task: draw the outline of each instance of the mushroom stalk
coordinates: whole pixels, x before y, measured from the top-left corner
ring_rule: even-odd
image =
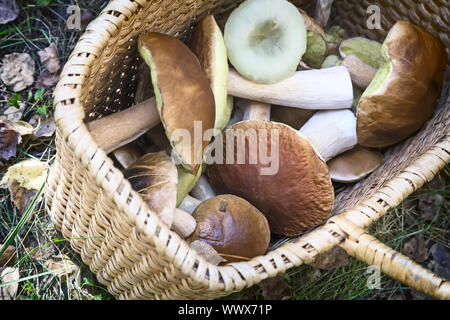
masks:
[[[307,137],[311,144],[324,161],[327,162],[336,156],[344,152],[353,148],[357,145],[356,122],[356,118],[352,111],[348,110],[334,110],[330,111],[320,111],[314,114],[312,118],[298,131]]]
[[[190,192],[193,197],[201,201],[203,201],[207,200],[216,196],[216,195],[208,181],[208,179],[204,176],[206,175],[201,175],[194,187]]]
[[[350,74],[353,84],[364,91],[369,85],[377,73],[377,69],[376,69],[371,66],[367,64],[357,56],[352,54],[344,58],[342,65],[347,68]]]
[[[197,207],[202,201],[199,200],[189,195],[186,195],[186,196],[181,202],[178,207],[178,209],[180,209],[190,214],[192,214],[195,210]]]
[[[270,121],[271,111],[271,105],[266,103],[251,100],[239,99],[238,104],[242,108],[244,112],[243,121],[250,120],[258,119],[266,121]]]
[[[332,3],[333,5],[333,0],[317,0],[316,5],[314,17],[315,22],[318,24],[323,28],[327,25],[331,13]]]
[[[159,113],[156,107],[156,98],[151,98],[140,103],[123,111],[106,116],[97,120],[92,121],[87,124],[88,129],[96,142],[106,153],[110,153],[112,151],[133,141],[142,135],[151,128],[157,125],[160,121]]]
[[[128,169],[131,165],[141,157],[143,153],[142,151],[136,143],[130,143],[121,147],[120,147],[113,151],[113,153],[116,159],[121,165],[124,169]]]
[[[194,217],[192,215],[185,211],[178,208],[176,208],[174,212],[173,222],[171,227],[180,237],[185,238],[189,237],[194,231],[196,227],[196,221]]]
[[[342,66],[324,69],[303,71],[295,71],[294,75],[280,82],[272,84],[261,84],[250,81],[241,76],[234,70],[230,68],[228,87],[228,93],[233,96],[266,103],[271,104],[305,109],[318,110],[343,109],[350,108],[353,100],[353,91],[351,79],[348,70]]]

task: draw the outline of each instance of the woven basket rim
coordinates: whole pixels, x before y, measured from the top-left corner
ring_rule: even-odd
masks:
[[[62,137],[86,169],[96,177],[97,184],[116,205],[147,239],[155,244],[156,251],[176,266],[182,274],[212,287],[212,274],[216,279],[214,285],[218,285],[218,290],[233,288],[239,290],[265,278],[280,274],[292,267],[307,262],[298,257],[296,253],[299,247],[306,246],[315,236],[328,237],[327,245],[316,248],[303,248],[311,251],[310,256],[312,260],[316,255],[330,249],[343,241],[345,233],[335,225],[340,218],[355,222],[355,214],[363,214],[366,205],[383,199],[390,191],[392,182],[397,182],[400,178],[405,189],[401,191],[402,197],[396,200],[397,205],[418,187],[420,183],[411,187],[408,182],[399,175],[385,182],[383,188],[355,207],[329,219],[326,223],[301,236],[294,242],[287,243],[263,256],[256,257],[247,262],[230,263],[224,266],[215,266],[207,261],[193,249],[175,232],[169,229],[148,207],[139,194],[132,189],[130,184],[119,169],[115,168],[112,161],[102,149],[100,149],[90,134],[84,122],[85,114],[83,103],[80,99],[81,89],[90,71],[93,60],[101,55],[101,51],[110,38],[116,34],[110,30],[117,29],[139,9],[138,3],[145,1],[112,0],[95,20],[91,22],[71,53],[61,73],[60,79],[54,91],[54,100],[55,120]],[[450,136],[446,135],[438,145],[437,143],[401,172],[414,172],[418,163],[429,160],[430,156],[438,157],[440,161],[430,171],[437,172],[450,162],[450,155],[444,148],[450,149]],[[75,74],[85,75],[76,87],[65,80]],[[392,206],[381,206],[376,209],[380,217],[386,213]],[[273,267],[273,261],[282,261],[287,257],[295,262],[282,262],[283,267]],[[170,237],[171,245],[179,248],[175,251],[167,252],[167,241]],[[365,228],[374,221],[364,218],[365,223],[358,225]],[[208,269],[210,277],[202,277],[200,270]],[[90,55],[84,58],[80,53],[85,51],[89,48]],[[111,16],[111,10],[124,13],[118,16]],[[177,256],[180,251],[187,252],[180,260]],[[142,217],[151,215],[146,226]],[[101,163],[100,167],[94,167],[92,163]],[[111,18],[114,18],[114,25],[111,29]],[[427,182],[427,176],[422,183]],[[79,61],[86,61],[82,65]]]

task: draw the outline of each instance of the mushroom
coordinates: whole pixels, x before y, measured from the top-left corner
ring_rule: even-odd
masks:
[[[224,132],[224,154],[231,145],[234,149],[234,161],[209,165],[206,171],[210,182],[217,194],[232,194],[244,198],[260,210],[266,217],[273,233],[288,236],[295,236],[321,223],[330,215],[334,200],[334,192],[326,163],[316,152],[307,138],[302,134],[290,127],[281,123],[256,120],[238,122],[232,126],[233,131]],[[263,155],[270,151],[271,158],[267,161],[263,161]],[[260,155],[254,162],[249,161],[253,155]],[[243,156],[245,161],[239,162],[239,156]],[[245,144],[237,142],[244,140]]]
[[[343,153],[334,158],[327,163],[330,171],[331,180],[342,183],[352,183],[360,181],[379,167],[383,160],[383,156],[380,152],[359,146]]]
[[[376,69],[378,69],[380,65],[382,58],[382,44],[374,40],[370,40],[362,37],[355,37],[344,40],[340,43],[339,49],[339,53],[343,59],[350,55],[355,55],[361,59],[362,61]]]
[[[253,259],[252,258],[262,255],[267,251],[270,239],[270,230],[267,220],[263,214],[249,202],[239,197],[232,195],[221,195],[202,202],[197,208],[193,215],[197,222],[197,226],[194,232],[186,241],[190,242],[201,240],[212,246],[222,257],[226,258],[228,262],[234,262]]]
[[[193,51],[198,58],[205,74],[210,83],[211,88],[214,95],[215,103],[215,128],[220,131],[224,129],[230,118],[233,107],[233,98],[227,94],[228,70],[228,63],[227,52],[221,30],[212,15],[208,15],[199,22],[195,29],[191,46]]]
[[[272,106],[271,111],[271,120],[276,122],[280,122],[288,125],[294,128],[300,128],[312,117],[315,112],[314,110],[310,110],[294,108],[289,107],[277,106]]]
[[[176,231],[180,232],[180,236],[187,236],[188,231],[195,229],[195,221],[187,216],[191,216],[181,210],[176,210],[176,200],[178,176],[176,167],[171,158],[164,152],[148,153],[141,157],[131,166],[125,171],[125,175],[134,190],[138,192],[151,210],[157,214],[163,223]]]
[[[433,114],[442,88],[447,61],[446,49],[440,40],[421,28],[411,23],[402,21],[396,23],[389,32],[382,46],[382,60],[375,77],[360,99],[357,109],[357,125],[358,143],[363,146],[380,148],[389,146],[401,141],[420,129],[423,125]]]
[[[135,141],[132,142],[113,151],[114,156],[116,159],[124,169],[127,169],[133,164],[142,156],[143,152],[143,151]]]
[[[352,54],[345,57],[342,62],[342,65],[347,68],[350,74],[353,84],[364,91],[369,85],[377,73],[377,69],[367,64],[361,59],[357,55]]]
[[[185,139],[180,139],[179,133],[188,133],[193,138],[196,123],[201,124],[201,133],[214,128],[215,116],[215,103],[214,96],[209,83],[196,56],[184,43],[177,39],[160,33],[150,32],[139,36],[138,45],[140,55],[150,68],[152,81],[157,103],[157,108],[168,138],[172,146],[172,151],[178,158],[186,169],[196,175],[201,165],[203,152],[209,142],[204,140],[198,145]]]
[[[339,66],[338,67],[316,70],[302,71],[298,71],[292,76],[280,82],[273,84],[259,84],[248,80],[239,75],[235,70],[230,69],[229,74],[228,93],[233,96],[266,103],[304,109],[317,110],[342,109],[351,107],[353,96],[352,82],[348,71],[345,67]]]
[[[182,198],[182,200],[178,206],[178,208],[190,214],[192,214],[195,210],[197,207],[202,201],[199,200],[193,197],[188,194],[188,196],[187,194],[183,200]]]
[[[190,193],[192,196],[201,201],[207,200],[216,196],[215,192],[214,191],[208,181],[208,180],[204,174],[199,177],[199,178],[195,185],[192,189]]]
[[[271,113],[271,105],[266,103],[244,99],[237,98],[236,105],[240,107],[243,111],[243,116],[242,121],[257,119],[261,120],[270,121]]]

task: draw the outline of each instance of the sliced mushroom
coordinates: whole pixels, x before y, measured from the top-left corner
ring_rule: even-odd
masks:
[[[307,138],[289,126],[279,123],[265,121],[252,120],[237,123],[230,128],[235,131],[223,133],[224,154],[232,142],[235,153],[234,162],[226,162],[222,164],[213,164],[208,166],[207,171],[210,183],[218,194],[234,194],[247,200],[260,210],[266,217],[273,233],[289,236],[295,236],[321,223],[330,215],[334,200],[334,192],[326,163],[316,152]],[[238,155],[245,155],[249,158],[253,155],[260,155],[253,162],[249,160],[239,163],[237,159]],[[260,156],[265,153],[274,156],[267,162]],[[232,133],[236,135],[229,137],[224,136]],[[255,141],[250,135],[255,135]],[[266,152],[261,151],[265,146]],[[244,141],[245,145],[237,141]]]
[[[440,40],[421,28],[409,22],[397,22],[390,30],[382,47],[382,62],[375,77],[360,99],[357,110],[357,125],[358,143],[363,146],[370,147],[386,147],[401,141],[420,129],[423,125],[433,114],[442,88],[447,61],[446,49]]]
[[[248,80],[239,75],[235,70],[230,69],[229,75],[228,92],[233,96],[266,103],[304,109],[319,110],[340,109],[351,108],[353,97],[352,81],[346,67],[339,66],[337,67],[317,70],[303,71],[297,71],[292,77],[274,84],[259,84]]]
[[[360,181],[379,167],[383,160],[383,156],[380,152],[359,146],[354,148],[339,155],[328,162],[328,166],[330,171],[331,180],[342,183],[352,183]]]
[[[202,202],[197,208],[192,216],[196,219],[197,226],[194,232],[186,241],[191,242],[197,240],[201,240],[209,244],[223,257],[229,262],[232,262],[249,260],[266,252],[270,241],[270,230],[267,220],[262,213],[246,200],[233,195],[221,195]]]

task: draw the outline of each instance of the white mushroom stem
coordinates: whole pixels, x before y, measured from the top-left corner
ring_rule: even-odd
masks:
[[[97,120],[92,121],[87,124],[88,129],[96,142],[106,153],[110,153],[112,151],[133,141],[142,135],[147,131],[158,124],[160,121],[159,113],[156,107],[156,98],[151,98],[140,103],[123,111],[106,116]]]
[[[174,212],[173,222],[171,227],[180,237],[185,238],[186,238],[191,235],[194,231],[196,227],[196,221],[194,217],[192,215],[185,211],[178,208],[176,208]]]
[[[124,169],[128,169],[137,159],[143,155],[142,151],[136,143],[130,143],[121,147],[120,147],[113,151],[113,153],[117,161],[121,164]]]
[[[202,201],[199,200],[189,195],[186,195],[186,196],[181,202],[178,207],[180,209],[190,214],[194,214],[193,213],[199,204],[200,205]]]
[[[280,82],[272,84],[261,84],[250,81],[241,76],[234,70],[230,69],[229,74],[228,93],[233,96],[266,103],[304,109],[319,110],[341,109],[350,108],[353,100],[353,91],[351,79],[348,70],[342,66],[324,69],[303,71],[295,71],[294,75]]]
[[[299,132],[307,137],[318,154],[327,162],[336,156],[344,152],[353,148],[357,145],[356,118],[352,111],[348,110],[334,110],[330,111],[322,111],[316,112],[313,116],[299,131]]]
[[[314,17],[315,22],[318,24],[323,28],[327,25],[331,13],[332,3],[333,5],[333,0],[317,0],[316,5]]]
[[[203,201],[207,200],[216,196],[216,195],[211,186],[208,180],[205,175],[202,174],[193,188],[190,193],[193,197],[201,201]]]
[[[342,63],[342,66],[346,67],[350,74],[353,84],[364,91],[369,85],[377,73],[377,69],[376,69],[371,66],[367,64],[357,56],[352,54],[345,57]]]
[[[271,105],[266,103],[255,101],[243,99],[238,99],[237,105],[243,109],[244,114],[243,121],[249,120],[253,120],[257,119],[259,120],[270,121],[271,111]]]

